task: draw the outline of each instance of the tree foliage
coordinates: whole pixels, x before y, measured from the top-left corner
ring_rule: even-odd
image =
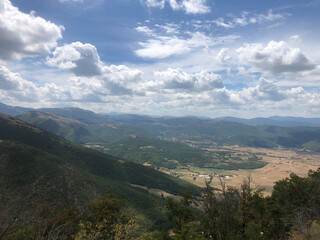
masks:
[[[188,218],[190,210],[183,205],[183,199],[179,202],[175,202],[171,199],[167,201],[167,205],[174,228],[176,235],[171,238],[176,240],[189,239],[240,240],[249,240],[268,239],[272,240],[289,239],[320,239],[320,229],[319,225],[320,219],[320,168],[316,171],[310,171],[307,177],[300,177],[295,174],[291,174],[290,177],[276,182],[271,196],[264,196],[263,189],[256,189],[252,187],[251,178],[249,177],[243,181],[239,188],[229,187],[221,180],[221,190],[214,189],[208,185],[203,191],[202,207],[198,209],[200,214]],[[191,198],[188,201],[192,202]]]
[[[310,171],[307,177],[302,177],[292,174],[287,178],[276,182],[271,196],[263,196],[263,189],[256,189],[252,187],[252,182],[250,177],[244,180],[239,188],[229,187],[221,180],[221,190],[213,189],[209,184],[203,189],[202,200],[193,196],[192,192],[185,192],[182,198],[178,201],[168,197],[165,202],[168,217],[172,225],[173,234],[157,231],[137,231],[139,227],[134,218],[127,210],[124,201],[116,198],[110,193],[101,196],[98,200],[91,203],[87,206],[86,210],[81,212],[71,207],[67,207],[61,210],[55,209],[52,205],[44,203],[37,206],[35,214],[24,211],[25,202],[29,202],[33,199],[26,199],[11,203],[11,208],[16,211],[2,211],[0,217],[0,228],[1,232],[0,239],[11,240],[25,239],[36,240],[72,239],[79,240],[105,239],[116,240],[184,240],[188,239],[201,240],[257,240],[261,239],[280,240],[311,240],[320,239],[320,168],[316,171]]]

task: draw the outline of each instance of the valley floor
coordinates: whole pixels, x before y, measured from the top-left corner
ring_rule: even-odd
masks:
[[[160,168],[161,171],[178,177],[182,179],[202,187],[204,187],[206,182],[210,182],[211,187],[220,187],[220,182],[219,178],[224,179],[227,185],[237,187],[241,184],[244,178],[251,176],[255,187],[264,188],[267,194],[271,193],[273,186],[275,182],[284,178],[289,177],[290,173],[294,173],[300,176],[305,177],[310,169],[315,170],[320,167],[320,153],[317,153],[309,151],[299,150],[277,149],[254,148],[234,146],[224,146],[206,149],[212,151],[231,150],[240,153],[244,153],[251,152],[268,164],[264,167],[252,170],[226,170],[207,168],[196,168],[191,166],[167,170],[169,169]]]

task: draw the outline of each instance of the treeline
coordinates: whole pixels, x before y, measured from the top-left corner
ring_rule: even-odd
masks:
[[[34,240],[72,239],[79,240],[103,239],[118,240],[122,239],[139,240],[151,240],[155,239],[164,240],[184,240],[188,239],[201,240],[213,239],[218,240],[252,240],[265,239],[280,240],[284,239],[299,240],[308,239],[313,240],[320,239],[320,168],[316,171],[310,171],[307,177],[300,177],[294,174],[287,178],[276,182],[271,196],[263,196],[263,189],[254,189],[250,178],[245,179],[239,188],[229,187],[221,180],[221,190],[214,189],[208,185],[203,191],[202,199],[194,199],[192,192],[186,192],[180,202],[168,197],[165,201],[168,218],[172,226],[171,231],[151,231],[141,226],[141,220],[137,219],[132,212],[128,211],[124,201],[116,198],[110,193],[103,195],[96,201],[91,203],[84,209],[74,209],[70,207],[59,210],[48,204],[42,204],[37,206],[35,215],[25,210],[32,201],[32,196],[12,202],[4,208],[0,209],[0,239],[11,240],[29,239]]]
[[[300,177],[292,173],[290,177],[276,182],[271,196],[264,197],[262,189],[254,189],[250,178],[244,180],[239,188],[228,187],[221,180],[221,185],[222,191],[216,191],[208,185],[203,192],[203,200],[200,213],[197,214],[192,210],[193,202],[191,195],[187,195],[178,203],[169,198],[166,204],[169,211],[169,218],[173,225],[175,235],[170,239],[179,240],[190,239],[203,240],[207,239],[222,240],[245,240],[270,239],[274,240],[287,239],[306,239],[315,240],[320,239],[320,168],[316,171],[310,171],[307,177]]]

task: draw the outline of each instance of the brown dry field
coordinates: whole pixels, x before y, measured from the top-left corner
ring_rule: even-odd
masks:
[[[224,146],[209,150],[213,151],[218,150],[232,150],[241,153],[245,153],[249,152],[254,153],[257,157],[261,157],[263,161],[269,163],[262,168],[251,170],[219,170],[196,168],[190,167],[190,169],[179,169],[167,171],[163,169],[163,171],[172,175],[178,175],[180,178],[202,187],[205,187],[205,182],[209,180],[205,178],[199,178],[198,175],[203,174],[211,174],[213,173],[218,174],[233,175],[224,179],[227,185],[237,187],[241,184],[243,180],[249,176],[252,178],[253,186],[265,189],[267,194],[271,192],[275,182],[284,178],[289,177],[290,173],[294,173],[302,177],[307,176],[309,170],[317,170],[320,166],[320,153],[315,153],[310,151],[279,149],[272,149],[256,148],[233,146]],[[211,184],[211,186],[219,188],[220,184],[218,177],[213,177]]]
[[[181,200],[183,198],[180,196],[171,194],[159,189],[151,188],[149,188],[146,186],[139,185],[135,184],[131,184],[131,186],[138,188],[144,189],[144,190],[148,191],[148,193],[152,194],[159,197],[163,196],[165,198],[170,197],[176,200],[177,201]]]

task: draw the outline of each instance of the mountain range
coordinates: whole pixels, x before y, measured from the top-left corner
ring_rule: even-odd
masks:
[[[184,117],[173,117],[169,116],[157,117],[153,117],[144,115],[132,114],[122,114],[114,113],[98,114],[91,111],[81,109],[77,108],[42,108],[36,109],[19,107],[11,106],[1,103],[0,104],[0,112],[12,116],[16,116],[30,111],[34,111],[58,114],[68,118],[73,118],[79,120],[83,122],[92,123],[110,123],[115,122],[131,123],[139,121],[146,121],[154,119],[158,119],[165,118],[163,119],[176,118],[196,118],[202,120],[223,120],[233,122],[242,123],[248,125],[264,125],[284,127],[295,127],[299,126],[320,127],[320,118],[310,118],[287,116],[273,116],[265,118],[262,117],[249,119],[232,117],[221,117],[217,118],[199,117],[188,116]]]
[[[200,193],[198,187],[158,171],[154,167],[176,168],[180,166],[189,166],[226,169],[252,169],[262,167],[266,164],[253,154],[249,154],[246,158],[232,157],[229,152],[212,152],[205,149],[220,145],[234,145],[271,148],[281,147],[286,148],[302,148],[320,152],[320,130],[317,118],[272,117],[267,119],[250,119],[226,118],[214,119],[190,117],[155,117],[130,114],[104,115],[77,108],[53,108],[33,109],[8,106],[0,103],[0,111],[10,115],[0,114],[0,187],[1,195],[0,202],[15,196],[26,197],[33,191],[33,202],[40,203],[47,202],[58,207],[70,205],[81,208],[101,194],[110,191],[120,198],[126,199],[130,209],[141,217],[149,228],[165,229],[169,226],[165,213],[163,199],[150,194],[147,189],[151,188],[174,195],[180,195],[189,188],[196,194]],[[154,166],[148,167],[141,164]]]
[[[102,115],[86,110],[75,108],[47,108],[34,111],[29,111],[16,116],[17,118],[75,142],[84,145],[92,145],[97,144],[103,146],[112,142],[121,140],[133,135],[141,137],[156,138],[164,140],[175,141],[189,144],[197,141],[199,147],[203,147],[207,144],[230,145],[234,145],[271,148],[277,147],[294,148],[304,148],[315,151],[320,151],[320,128],[312,126],[317,124],[317,119],[291,118],[292,117],[283,118],[275,117],[269,121],[276,122],[283,122],[278,119],[286,119],[291,122],[310,122],[309,126],[282,127],[270,125],[252,125],[219,119],[201,119],[194,117],[154,117],[148,116],[127,114],[117,115]],[[21,108],[18,108],[17,112],[21,113]]]

